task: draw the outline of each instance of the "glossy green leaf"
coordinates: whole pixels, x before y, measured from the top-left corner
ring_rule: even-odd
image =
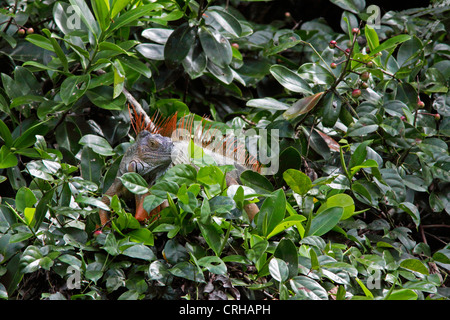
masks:
[[[210,24],[209,21],[213,20],[213,22],[218,24],[226,31],[235,37],[241,37],[242,29],[241,25],[237,19],[229,13],[225,11],[219,10],[209,10],[204,14],[208,17],[205,20],[206,24]]]
[[[298,275],[298,256],[297,249],[295,245],[292,240],[288,239],[282,239],[278,244],[274,253],[274,257],[285,261],[288,268],[288,278],[290,279]]]
[[[336,194],[338,195],[334,195],[327,199],[327,201],[318,209],[317,213],[319,213],[329,208],[338,207],[340,207],[344,209],[343,213],[341,217],[341,221],[347,219],[353,215],[355,211],[355,205],[354,201],[352,197],[346,194]]]
[[[201,45],[208,59],[210,59],[213,63],[219,67],[225,68],[231,63],[232,57],[232,52],[231,47],[227,39],[214,29],[203,26],[199,30],[198,34]]]
[[[267,194],[273,192],[274,190],[273,186],[268,179],[264,176],[256,172],[250,170],[246,170],[241,174],[240,178],[244,185],[249,187],[256,191],[259,194]]]
[[[98,24],[88,6],[84,0],[68,0],[71,4],[73,9],[86,26],[93,34],[97,39],[100,35],[101,31]],[[99,0],[102,1],[104,0]]]
[[[203,273],[200,272],[198,268],[190,263],[185,261],[186,262],[181,262],[177,264],[168,271],[173,275],[177,277],[185,278],[192,281],[204,283],[205,279]]]
[[[149,67],[145,64],[139,60],[133,57],[123,56],[122,56],[117,59],[120,61],[121,65],[131,69],[135,71],[148,78],[152,77],[152,73]]]
[[[252,99],[248,101],[247,101],[246,105],[249,107],[253,107],[261,109],[276,110],[286,110],[290,107],[288,105],[277,100],[269,97],[265,97],[267,98],[256,99]]]
[[[131,0],[113,0],[112,3],[110,13],[110,18],[112,19],[120,12],[129,4]]]
[[[369,48],[371,51],[378,47],[379,45],[379,39],[377,33],[374,28],[366,24],[365,29],[365,34]]]
[[[302,93],[306,95],[312,95],[313,93],[308,83],[299,76],[298,74],[282,65],[274,65],[270,68],[270,72],[274,77],[282,86],[291,91],[299,93]]]
[[[90,76],[88,75],[75,76],[71,76],[65,79],[61,85],[60,95],[63,102],[67,105],[75,102],[82,97],[85,93],[89,85],[90,80]]]
[[[123,91],[125,81],[125,77],[126,75],[122,65],[119,60],[116,59],[113,64],[114,68],[114,72],[113,99],[117,98]]]
[[[400,262],[400,266],[411,271],[417,272],[425,275],[429,275],[429,272],[428,268],[424,265],[424,263],[417,259],[405,259]]]
[[[150,248],[145,245],[141,244],[137,244],[130,247],[126,249],[121,253],[124,255],[133,258],[140,259],[151,262],[152,261],[156,260],[156,256]],[[133,232],[138,231],[141,233],[143,232],[151,234],[149,230],[145,229],[140,229]],[[135,240],[138,240],[143,237],[138,237],[136,233],[135,233],[130,237]]]
[[[207,64],[207,59],[198,41],[191,47],[187,55],[183,60],[182,63],[185,70],[189,75],[193,79],[194,79],[202,75],[206,68]]]
[[[416,300],[418,299],[418,295],[417,294],[414,290],[408,289],[397,289],[399,290],[395,290],[385,299],[390,300]]]
[[[388,39],[378,46],[372,50],[370,51],[370,55],[373,56],[377,53],[382,51],[391,49],[393,47],[397,46],[397,45],[410,39],[412,37],[409,35],[399,35]]]
[[[16,209],[20,212],[24,212],[25,208],[30,208],[34,206],[34,205],[37,201],[37,199],[33,192],[28,188],[24,187],[23,187],[18,190],[16,194],[15,201]]]
[[[159,44],[163,44],[164,45],[167,41],[169,37],[173,32],[174,30],[163,28],[148,28],[150,29],[145,29],[142,33],[143,37]]]
[[[11,153],[9,148],[5,145],[3,145],[0,149],[0,169],[3,169],[16,166],[18,164],[18,160],[15,154]]]
[[[331,0],[329,1],[343,9],[351,12],[355,14],[357,14],[361,12],[364,8],[365,4],[365,2],[356,0]]]
[[[196,27],[190,27],[186,22],[175,29],[168,38],[165,44],[164,49],[164,57],[167,62],[170,65],[174,66],[182,62],[182,61],[188,54],[190,49],[193,45],[195,40],[196,32]]]
[[[201,258],[197,261],[198,265],[207,269],[209,272],[220,275],[226,274],[227,270],[227,268],[224,262],[219,257],[215,256],[207,256]]]
[[[269,263],[269,271],[272,277],[279,282],[284,282],[288,279],[289,275],[289,270],[287,265],[285,261],[278,258],[272,258],[270,262]]]
[[[131,192],[135,194],[144,194],[148,192],[148,184],[143,177],[138,174],[134,172],[128,172],[119,177],[119,178],[123,185]]]
[[[291,227],[296,226],[301,236],[305,235],[304,234],[304,229],[301,223],[303,221],[307,218],[301,215],[293,215],[295,216],[290,216],[286,218],[281,222],[268,234],[266,238],[269,239],[274,236]]]
[[[285,195],[282,189],[278,189],[265,199],[263,203],[259,212],[256,217],[256,223],[257,229],[262,236],[266,236],[270,234],[273,230],[284,218],[286,211],[286,200]]]
[[[43,36],[38,34],[31,34],[26,37],[26,40],[32,43],[37,46],[49,51],[54,51],[53,45],[52,44],[50,40]]]
[[[211,221],[207,223],[200,223],[198,224],[202,235],[205,240],[216,255],[220,256],[221,252],[220,251],[222,247],[223,237],[222,232],[214,222]]]
[[[333,127],[336,123],[339,117],[341,110],[342,103],[340,99],[336,97],[334,93],[327,93],[323,98],[321,104],[322,106],[323,104],[323,119],[322,124],[327,127]]]
[[[4,141],[5,146],[9,148],[12,144],[13,143],[13,139],[10,131],[7,125],[0,119],[0,139]]]
[[[138,6],[122,14],[117,18],[115,18],[113,24],[112,22],[108,30],[109,34],[110,33],[118,29],[136,21],[138,19],[143,16],[148,15],[153,11],[160,9],[162,9],[162,5],[158,3],[150,3],[142,6]],[[114,11],[114,6],[113,9]]]
[[[290,284],[295,293],[300,299],[315,300],[328,300],[328,295],[326,290],[317,282],[309,277],[305,276],[297,276],[290,280]]]
[[[34,221],[33,225],[35,230],[39,230],[40,225],[41,225],[45,218],[47,213],[49,210],[49,206],[51,203],[53,197],[54,191],[54,189],[51,189],[42,196],[44,197],[41,198],[36,206],[36,210],[34,214]]]
[[[283,172],[283,178],[291,189],[295,192],[301,195],[305,195],[312,187],[312,183],[310,178],[307,175],[300,171],[295,169],[289,169]]]
[[[314,235],[318,236],[322,236],[336,226],[339,221],[343,215],[344,209],[341,207],[330,207],[320,213],[312,219],[310,227],[307,233],[308,236]]]
[[[102,85],[102,86],[97,87],[86,91],[86,95],[93,104],[103,109],[112,110],[123,110],[126,103],[126,97],[121,93],[117,98],[113,99],[114,89],[111,87]]]
[[[95,135],[91,134],[87,134],[82,137],[79,142],[82,145],[89,147],[95,152],[101,155],[106,156],[110,156],[114,155],[114,154],[113,150],[108,142],[105,138]]]
[[[92,8],[97,21],[99,24],[101,31],[104,32],[109,27],[110,21],[110,4],[109,0],[97,0],[95,1],[91,1]]]
[[[27,129],[16,139],[14,141],[12,145],[14,148],[18,149],[22,149],[27,148],[33,145],[36,141],[36,136],[39,135],[43,136],[48,132],[49,128],[49,123],[46,121],[42,122],[39,122],[33,125]]]

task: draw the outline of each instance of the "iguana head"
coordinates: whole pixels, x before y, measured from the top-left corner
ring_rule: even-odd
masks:
[[[134,144],[126,152],[120,166],[120,171],[122,174],[126,172],[135,172],[144,177],[147,176],[159,176],[166,170],[171,163],[171,155],[173,147],[173,143],[170,138],[161,136],[160,134],[153,134],[146,130],[142,130],[138,135]]]

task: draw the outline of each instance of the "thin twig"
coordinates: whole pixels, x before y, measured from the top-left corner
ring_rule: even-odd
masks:
[[[145,111],[142,106],[134,97],[124,86],[122,90],[122,91],[126,98],[129,103],[133,106],[135,111],[138,115],[142,117],[145,124],[149,129],[149,131],[152,131],[156,129],[156,125],[154,123]],[[99,75],[107,73],[103,70],[98,70],[97,73]]]

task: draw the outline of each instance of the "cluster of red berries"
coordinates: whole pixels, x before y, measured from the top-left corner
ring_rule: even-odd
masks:
[[[34,33],[34,29],[30,27],[31,28],[19,28],[18,33],[20,36],[24,36],[26,34],[32,34]]]
[[[366,81],[370,78],[370,73],[366,71],[365,71],[360,74],[360,81],[361,79],[360,87],[363,89],[367,89],[369,86]],[[329,48],[332,49],[336,48],[342,51],[347,55],[349,55],[351,51],[350,47],[344,50],[339,47],[336,40],[331,40],[329,43]],[[359,88],[352,90],[352,97],[354,98],[358,98],[362,94],[361,90]],[[353,28],[352,30],[352,34],[356,36],[360,35],[360,29],[358,28]],[[337,63],[333,62],[329,65],[332,69],[336,69],[338,65]],[[373,68],[373,63],[374,62],[370,61],[365,64],[369,68]],[[350,44],[351,46],[351,41]]]
[[[433,116],[435,119],[437,121],[441,119],[441,115],[439,113],[433,114],[425,112],[422,112],[419,114],[424,115]],[[419,95],[417,98],[417,105],[416,103],[417,109],[421,109],[425,107],[425,104],[422,100],[421,102]],[[406,121],[406,117],[405,116],[401,116],[400,118],[402,121]],[[415,111],[418,112],[418,110]]]

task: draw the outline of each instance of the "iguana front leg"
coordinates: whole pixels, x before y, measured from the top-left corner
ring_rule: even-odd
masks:
[[[108,206],[110,205],[110,197],[112,197],[116,195],[120,198],[129,193],[130,192],[126,189],[118,178],[116,178],[113,183],[102,197],[101,201]],[[102,209],[99,209],[99,215],[101,224],[101,228],[102,227],[106,226],[109,222],[109,215],[107,211]]]
[[[149,185],[153,184],[155,180],[165,172],[171,163],[171,156],[173,144],[170,138],[164,137],[158,134],[153,134],[144,130],[139,133],[134,144],[128,148],[119,166],[117,176],[113,183],[102,198],[102,202],[109,206],[111,197],[115,195],[119,197],[127,196],[131,194],[125,186],[120,181],[119,177],[128,172],[135,172],[142,176],[147,181]],[[136,210],[135,217],[140,221],[145,221],[149,216],[147,212],[143,209],[143,203],[146,195],[135,195],[136,205]],[[100,209],[99,214],[102,227],[109,223],[109,217],[107,211]]]

